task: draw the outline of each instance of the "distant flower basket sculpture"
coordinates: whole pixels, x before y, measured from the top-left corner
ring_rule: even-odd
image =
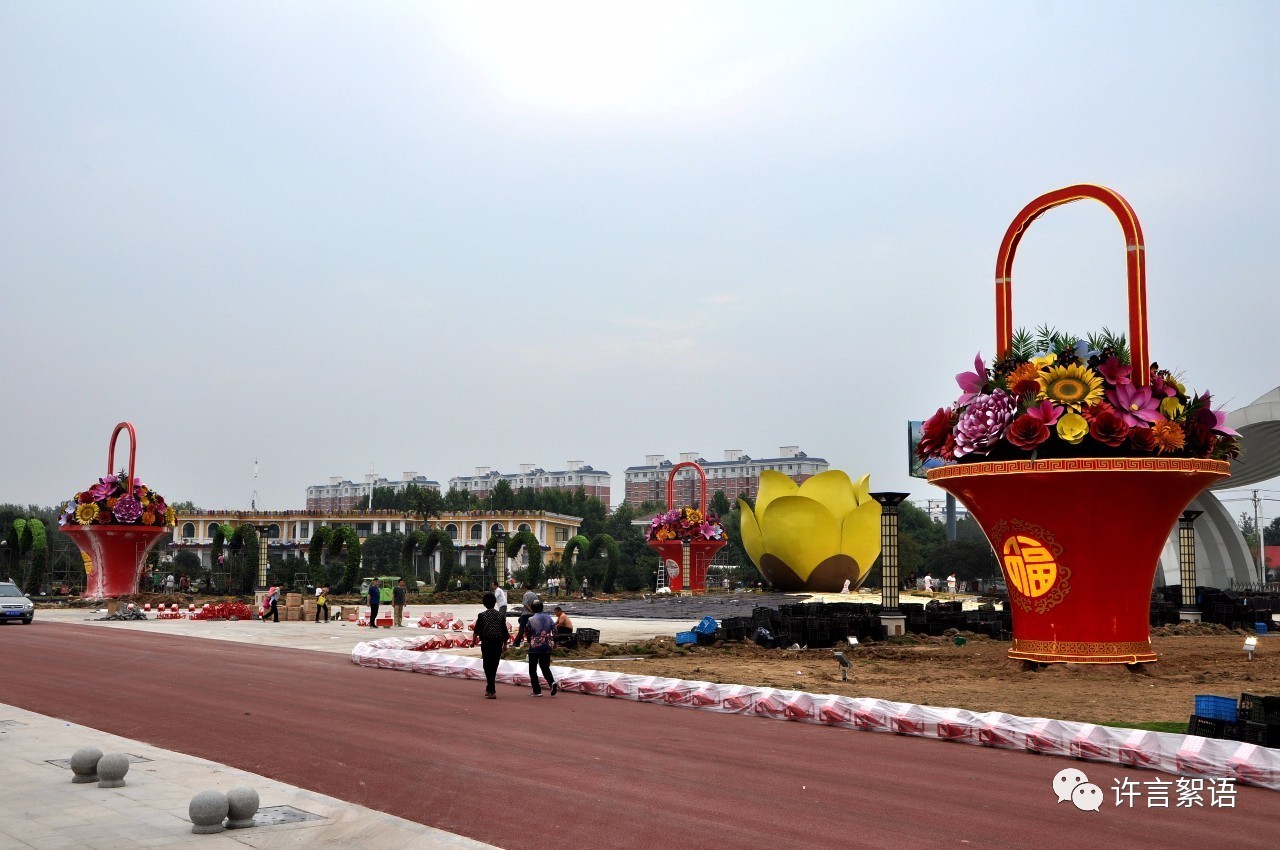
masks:
[[[135,477],[136,433],[132,423],[122,422],[115,427],[109,443],[107,474],[68,502],[59,520],[60,529],[76,543],[86,560],[87,580],[85,594],[86,598],[104,598],[136,593],[143,564],[147,553],[175,522],[175,514],[162,497]],[[127,430],[130,440],[128,472],[112,473],[116,440],[121,430]]]
[[[1131,206],[1117,193],[1099,186],[1077,185],[1043,195],[1024,208],[1010,225],[999,251],[996,274],[996,357],[988,367],[978,355],[972,371],[956,375],[962,394],[951,406],[939,409],[924,425],[918,455],[949,462],[928,472],[928,479],[963,501],[983,528],[1002,564],[1013,610],[1014,636],[1010,657],[1042,662],[1133,663],[1154,661],[1149,632],[1149,598],[1161,550],[1184,507],[1203,489],[1229,474],[1229,459],[1239,456],[1239,435],[1225,425],[1225,414],[1212,408],[1210,393],[1192,394],[1175,374],[1151,362],[1147,347],[1145,257],[1141,229]],[[1047,328],[1013,332],[1011,272],[1015,249],[1028,225],[1048,209],[1083,198],[1102,202],[1117,216],[1127,239],[1129,338],[1106,330],[1085,340]]]
[[[762,471],[754,510],[745,500],[740,500],[742,545],[770,584],[779,591],[839,592],[847,580],[854,589],[863,583],[880,551],[882,506],[870,497],[869,476],[864,476],[855,484],[844,471],[830,470],[814,476],[798,485],[782,472]]]
[[[705,592],[707,570],[715,553],[728,542],[718,517],[707,509],[707,484],[705,471],[695,462],[683,462],[674,466],[669,474],[667,488],[667,511],[656,516],[647,531],[647,545],[657,551],[663,561],[668,587],[675,592],[687,590],[697,593]],[[700,476],[701,496],[699,507],[674,508],[674,485],[677,472],[684,468],[691,468]]]

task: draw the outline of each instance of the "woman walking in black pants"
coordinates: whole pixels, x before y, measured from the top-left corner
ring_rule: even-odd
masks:
[[[526,627],[529,645],[528,664],[533,696],[539,697],[543,694],[538,675],[539,666],[550,689],[551,695],[555,696],[560,688],[553,677],[550,667],[550,652],[554,644],[555,628],[554,620],[547,614],[543,612],[543,603],[536,599],[532,604],[533,615],[529,620]]]
[[[495,677],[503,649],[510,637],[504,615],[495,609],[496,597],[492,591],[484,593],[482,602],[486,610],[478,615],[473,628],[473,643],[479,643],[482,649],[483,668],[486,676],[486,684],[485,699],[496,699]]]

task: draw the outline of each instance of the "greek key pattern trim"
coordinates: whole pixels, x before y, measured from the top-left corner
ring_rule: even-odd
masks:
[[[930,470],[927,475],[929,481],[985,475],[1028,473],[1073,472],[1095,471],[1100,472],[1174,472],[1230,474],[1229,461],[1188,458],[1138,457],[1134,458],[1056,458],[1032,461],[1028,460],[993,461],[947,465]]]
[[[1025,653],[1077,655],[1086,657],[1148,655],[1153,652],[1150,641],[1134,642],[1083,642],[1030,640],[1014,638],[1012,642],[1012,651]]]

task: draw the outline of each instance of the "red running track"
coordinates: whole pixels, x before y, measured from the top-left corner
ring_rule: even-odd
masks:
[[[1111,787],[1120,777],[1146,782],[1157,774],[1129,768],[950,743],[570,694],[531,699],[522,688],[500,686],[498,700],[482,700],[483,682],[358,667],[345,655],[39,621],[28,627],[3,626],[3,702],[228,765],[509,849],[547,842],[567,848],[626,847],[936,847],[941,845],[1056,850],[1061,847],[1277,847],[1280,792],[1239,786],[1234,809],[1159,809],[1116,807]],[[1050,780],[1068,765],[1082,769],[1107,795],[1101,812],[1083,812],[1055,799]]]

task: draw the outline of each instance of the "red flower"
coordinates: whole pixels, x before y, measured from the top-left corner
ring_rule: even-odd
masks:
[[[1025,413],[1013,420],[1006,432],[1006,436],[1010,443],[1020,448],[1030,450],[1035,448],[1048,439],[1050,435],[1049,429],[1042,420]]]
[[[1139,427],[1135,427],[1130,429],[1128,436],[1131,445],[1137,450],[1146,453],[1155,453],[1158,442],[1154,431],[1150,428]]]
[[[1185,438],[1185,449],[1190,456],[1201,458],[1209,457],[1214,448],[1216,439],[1210,427],[1201,422],[1191,421],[1184,424]]]
[[[955,460],[956,441],[954,433],[947,435],[946,441],[939,455],[943,461],[952,462]]]
[[[1123,444],[1129,432],[1129,428],[1121,417],[1113,409],[1109,408],[1095,409],[1090,426],[1090,434],[1092,438],[1108,446],[1117,447]]]
[[[940,456],[952,434],[953,423],[952,412],[944,408],[939,408],[936,413],[923,424],[921,439],[916,449],[918,457],[925,459],[935,456]]]

